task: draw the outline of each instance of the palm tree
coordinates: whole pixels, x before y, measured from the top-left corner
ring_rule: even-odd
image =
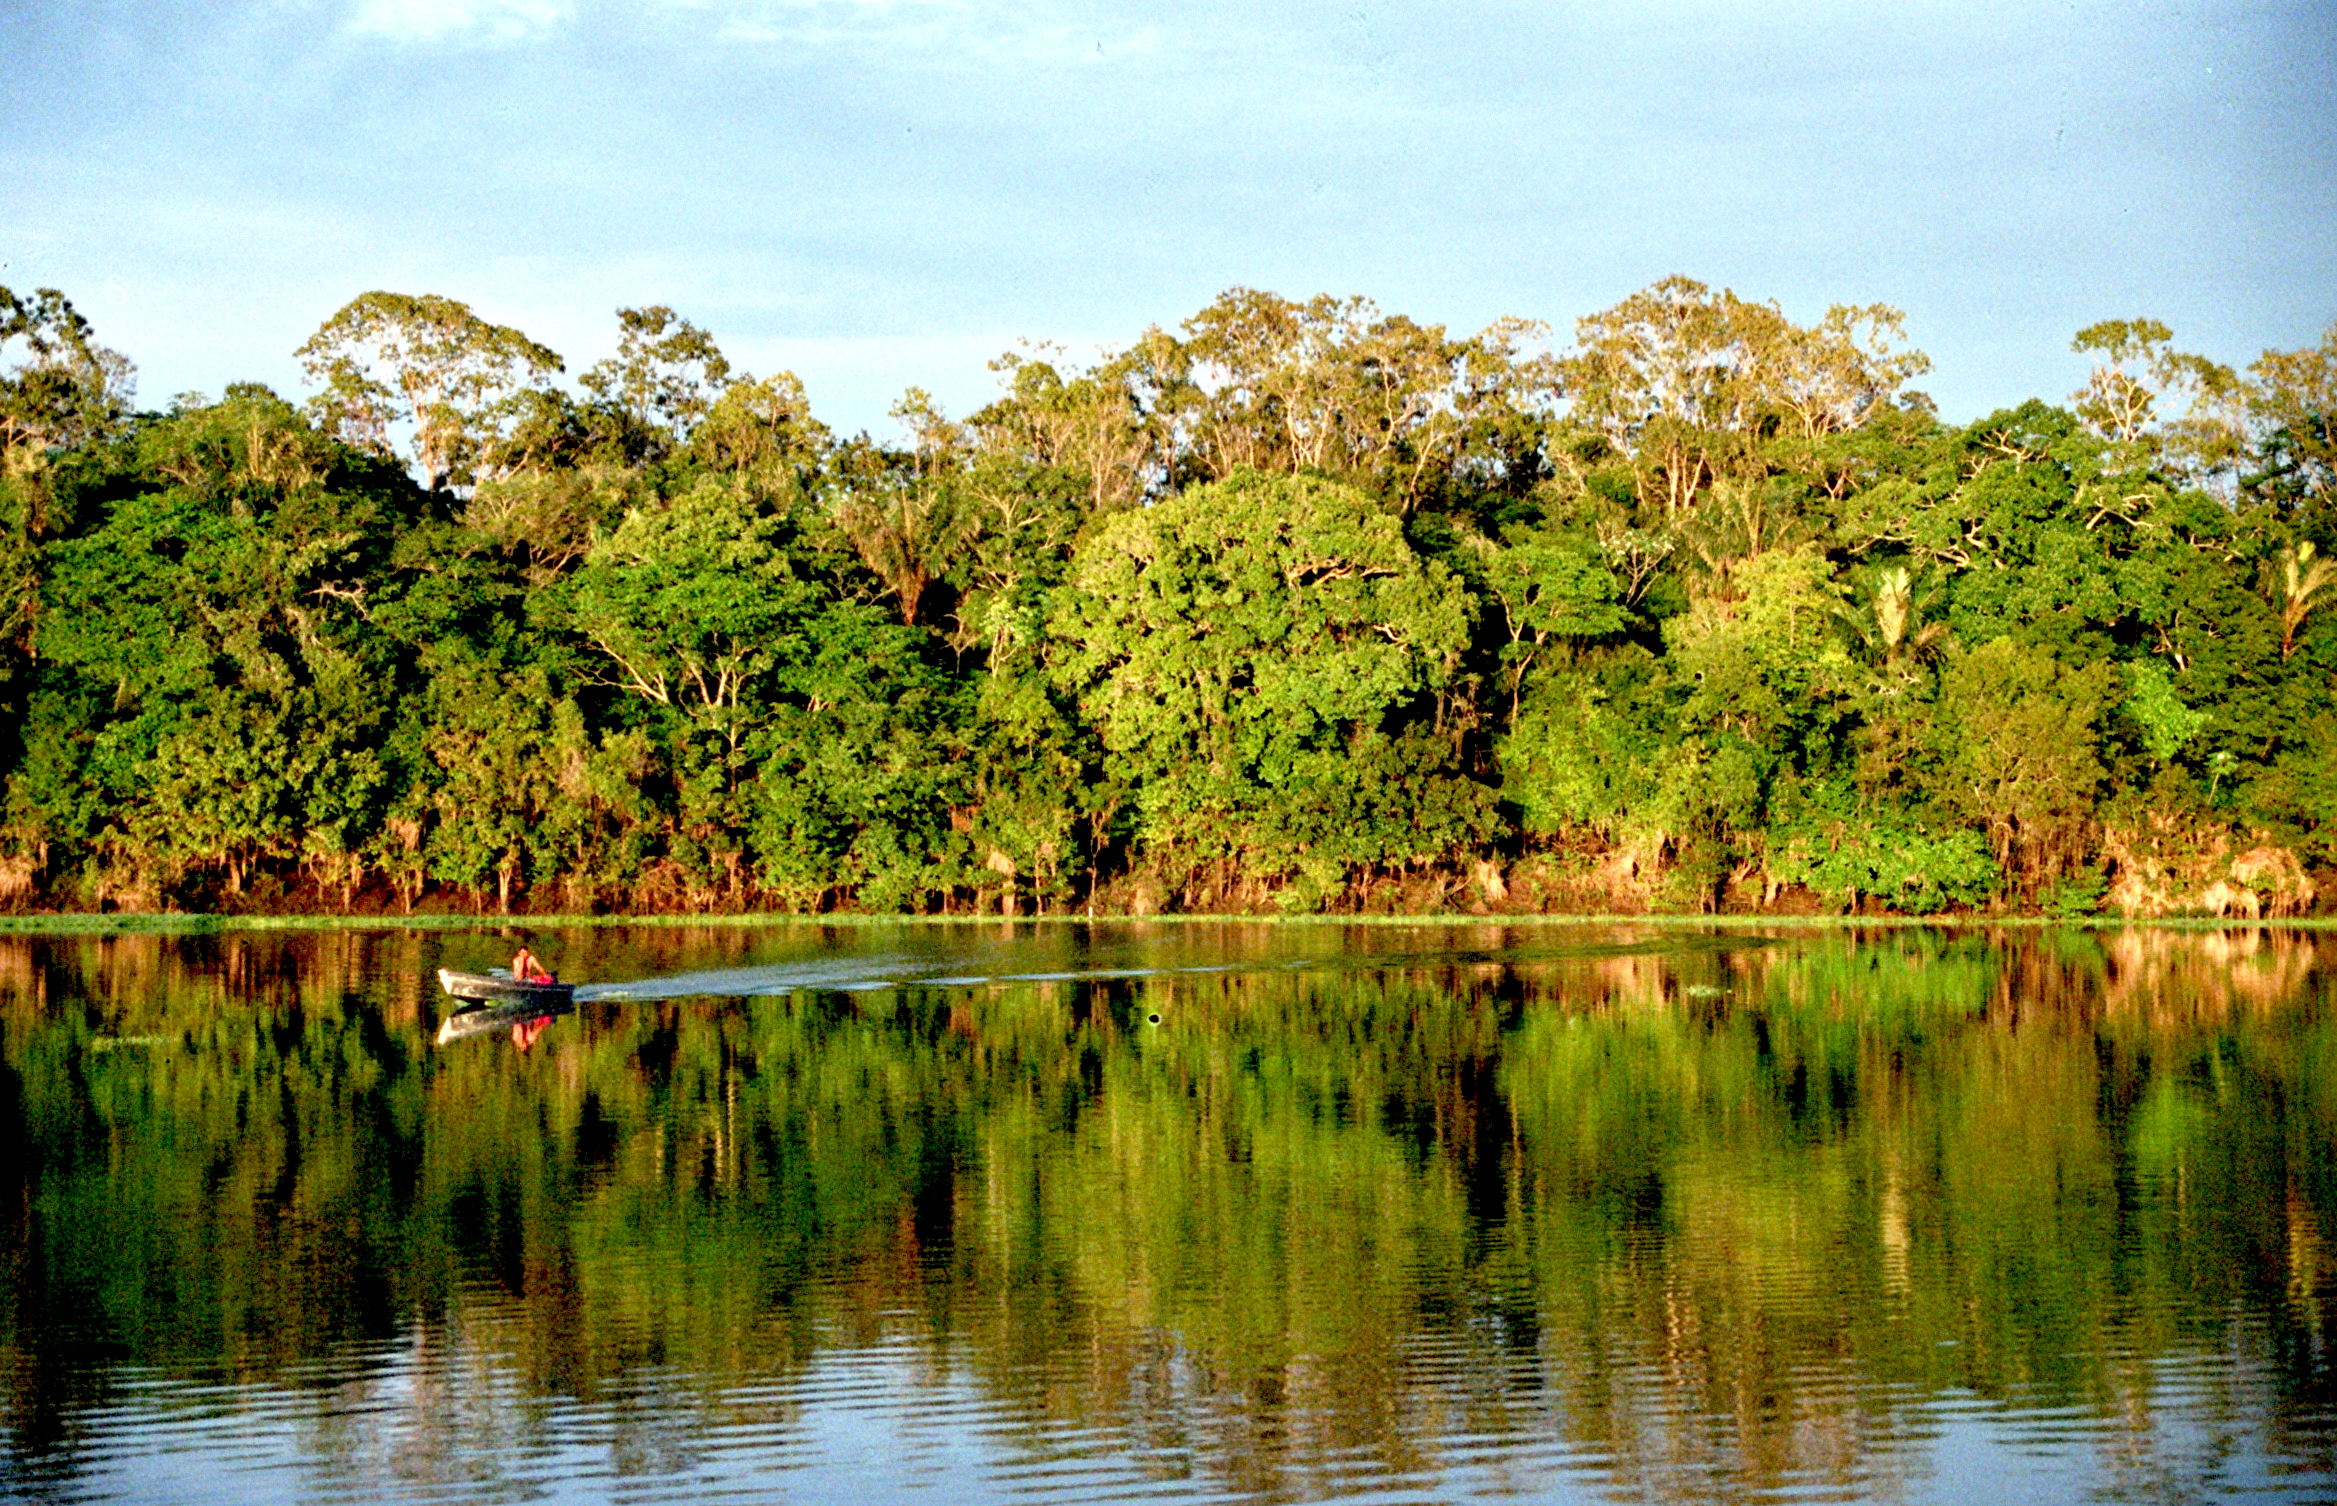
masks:
[[[2293,655],[2298,634],[2308,614],[2325,599],[2320,594],[2337,579],[2337,561],[2316,557],[2315,545],[2303,540],[2275,557],[2276,568],[2267,568],[2268,595],[2280,613],[2283,626],[2282,651],[2284,662]]]
[[[1862,648],[1884,678],[1911,684],[1919,667],[1931,663],[1941,651],[1949,630],[1944,622],[1925,620],[1937,592],[1932,586],[1919,584],[1908,567],[1901,563],[1878,571],[1866,603],[1844,605],[1840,615],[1855,644]]]

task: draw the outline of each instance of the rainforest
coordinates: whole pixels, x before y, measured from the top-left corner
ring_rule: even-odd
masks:
[[[2094,368],[2081,391],[1950,424],[1915,386],[1929,366],[1889,306],[1838,306],[1804,326],[1774,305],[1675,276],[1576,322],[1570,339],[1523,319],[1460,335],[1349,299],[1234,289],[1179,324],[1085,356],[1033,345],[998,358],[996,400],[958,419],[912,389],[892,441],[832,433],[792,376],[737,370],[710,334],[663,305],[618,310],[609,354],[583,366],[446,296],[366,292],[329,317],[299,351],[307,392],[241,385],[140,408],[131,367],[57,289],[0,296],[0,908],[46,910],[999,913],[1708,911],[2302,916],[2337,902],[2337,340],[2226,365],[2141,317],[2074,332]]]

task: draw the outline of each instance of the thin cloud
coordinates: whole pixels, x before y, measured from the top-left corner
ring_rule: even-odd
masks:
[[[1072,10],[1049,6],[1004,7],[939,0],[659,0],[663,11],[708,17],[713,37],[728,43],[782,45],[808,49],[864,47],[927,59],[1065,67],[1113,62],[1167,51],[1167,33],[1156,24],[1123,22],[1099,10]]]
[[[574,0],[361,0],[346,23],[349,32],[406,42],[507,44],[535,39],[573,20]]]

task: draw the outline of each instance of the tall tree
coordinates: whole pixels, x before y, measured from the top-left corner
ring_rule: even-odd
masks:
[[[2236,459],[2245,441],[2243,384],[2231,367],[2173,348],[2171,329],[2153,318],[2101,321],[2077,332],[2071,349],[2098,357],[2085,388],[2071,396],[2072,409],[2098,434],[2142,460],[2167,462],[2183,479],[2204,480]],[[2180,416],[2161,413],[2169,399],[2187,400]]]
[[[1634,457],[1642,502],[1668,521],[1684,517],[1725,473],[1767,469],[1758,454],[1763,440],[1779,430],[1802,446],[1859,428],[1890,409],[1904,384],[1930,367],[1921,352],[1896,349],[1903,316],[1887,305],[1833,306],[1816,327],[1796,327],[1774,304],[1752,302],[1675,275],[1577,323],[1577,348],[1560,362],[1573,417],[1603,435],[1618,452]]]
[[[494,436],[504,400],[563,369],[562,357],[513,328],[487,322],[462,303],[446,297],[371,291],[347,303],[295,352],[311,380],[324,388],[310,404],[323,422],[347,441],[390,455],[393,425],[413,423],[413,459],[424,487],[431,490],[474,481],[473,464],[484,442]]]
[[[1466,468],[1501,420],[1535,407],[1555,389],[1555,375],[1545,360],[1524,353],[1543,331],[1531,321],[1504,319],[1472,338],[1452,338],[1443,327],[1382,314],[1368,299],[1319,295],[1302,303],[1257,290],[1235,287],[1185,323],[1186,337],[1154,371],[1157,410],[1171,421],[1189,466],[1204,478],[1222,479],[1241,469],[1323,472],[1387,498],[1406,514]]]
[[[90,325],[59,290],[44,287],[25,298],[0,285],[0,358],[12,358],[12,364],[0,368],[0,456],[26,445],[45,447],[78,445],[103,433],[127,412],[134,387],[134,367],[127,358],[96,343]]]
[[[732,368],[710,335],[661,304],[649,307],[619,309],[620,340],[618,354],[595,365],[581,380],[597,400],[616,408],[637,427],[662,429],[676,446],[686,442],[728,381]]]
[[[979,453],[1078,476],[1091,513],[1134,504],[1160,483],[1165,456],[1163,434],[1138,390],[1138,362],[1124,351],[1067,378],[1049,361],[1009,352],[991,364],[1005,378],[1006,394],[967,420]]]
[[[2312,530],[2324,548],[2337,547],[2337,322],[2332,323],[2318,346],[2290,352],[2266,351],[2249,369],[2248,402],[2259,431],[2258,466],[2243,484],[2253,493],[2270,498]]]
[[[721,391],[690,435],[690,455],[697,463],[740,479],[753,481],[767,491],[797,489],[833,443],[829,431],[814,417],[800,380],[792,373],[783,371],[761,380],[742,373]]]

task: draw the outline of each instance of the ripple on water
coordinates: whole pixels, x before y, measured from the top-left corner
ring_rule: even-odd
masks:
[[[507,1358],[439,1333],[293,1368],[279,1383],[237,1383],[118,1367],[51,1458],[16,1454],[2,1492],[13,1499],[143,1501],[478,1502],[576,1500],[672,1503],[767,1499],[781,1481],[792,1498],[850,1500],[872,1479],[900,1497],[1029,1501],[1326,1499],[1401,1502],[1523,1496],[1554,1501],[1625,1498],[1789,1501],[1946,1500],[1950,1482],[1996,1479],[1999,1499],[2310,1499],[2331,1476],[2257,1436],[2250,1387],[2266,1384],[2220,1350],[2184,1351],[2135,1363],[2132,1392],[2103,1404],[1871,1384],[1846,1365],[1808,1365],[1794,1375],[1797,1412],[1777,1421],[1784,1454],[1763,1464],[1740,1416],[1713,1410],[1655,1359],[1618,1358],[1604,1365],[1611,1425],[1623,1428],[1602,1444],[1568,1407],[1563,1384],[1581,1355],[1515,1353],[1462,1326],[1404,1335],[1394,1346],[1396,1412],[1372,1432],[1330,1403],[1290,1402],[1269,1418],[1178,1353],[1175,1335],[1158,1335],[1171,1395],[1106,1422],[1046,1412],[1045,1380],[1073,1361],[1054,1356],[1009,1386],[971,1373],[928,1344],[902,1339],[820,1349],[796,1370],[723,1386],[665,1367],[640,1366],[588,1397],[539,1395]]]

